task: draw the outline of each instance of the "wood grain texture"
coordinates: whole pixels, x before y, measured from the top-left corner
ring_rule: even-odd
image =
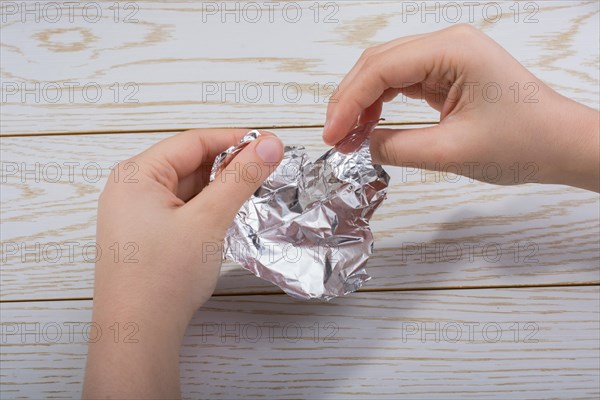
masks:
[[[600,282],[600,215],[598,194],[561,186],[529,185],[514,187],[503,187],[474,182],[448,174],[420,173],[413,169],[387,168],[391,176],[389,195],[371,222],[375,236],[375,253],[367,267],[374,280],[367,283],[366,289],[393,289],[561,284]],[[94,135],[3,138],[0,154],[3,162],[1,203],[2,221],[2,251],[1,300],[32,300],[60,298],[89,298],[92,294],[94,253],[88,254],[86,245],[94,242],[97,199],[113,165],[138,153],[171,134],[121,134],[117,135]],[[237,265],[225,262],[218,290],[219,294],[279,292],[276,287],[255,277]],[[322,154],[326,148],[321,142],[319,129],[281,129],[273,131],[286,143],[305,145],[312,157]],[[113,254],[104,249],[105,257]]]
[[[99,22],[86,21],[77,6],[72,23],[64,12],[60,21],[34,20],[30,14],[24,23],[1,3],[0,73],[1,83],[0,136],[26,135],[1,138],[0,232],[2,267],[0,278],[0,398],[79,398],[87,348],[83,330],[91,317],[91,301],[41,301],[92,297],[93,265],[83,247],[94,242],[96,201],[112,166],[183,128],[204,126],[306,126],[298,129],[274,129],[289,144],[304,144],[314,157],[324,151],[317,125],[323,124],[327,97],[365,48],[401,36],[438,30],[451,24],[439,9],[425,16],[422,7],[412,14],[399,2],[321,2],[316,22],[313,2],[291,2],[301,7],[303,16],[295,24],[283,19],[285,3],[275,6],[272,23],[263,4],[261,21],[254,23],[242,12],[210,14],[212,5],[222,7],[222,2],[144,2],[120,3],[116,23],[114,1],[104,1]],[[559,186],[496,187],[445,174],[420,173],[415,170],[388,168],[392,179],[390,194],[372,221],[377,246],[367,268],[373,277],[362,292],[327,303],[300,302],[280,294],[277,288],[232,264],[224,264],[216,295],[193,319],[180,354],[184,398],[206,398],[411,399],[451,398],[596,399],[600,396],[600,292],[598,286],[484,289],[488,287],[596,284],[600,283],[600,203],[598,194]],[[473,24],[494,38],[530,70],[561,93],[596,108],[599,104],[599,4],[592,1],[550,1],[546,2],[484,2],[475,9]],[[400,99],[383,111],[389,123],[432,122],[439,117],[422,102]],[[486,5],[500,4],[503,17],[493,23],[494,9],[482,10]],[[60,135],[87,132],[122,133],[107,135]],[[114,340],[111,330],[104,327],[102,340]],[[121,341],[130,332],[120,320]],[[460,22],[470,22],[464,3]],[[42,133],[59,134],[47,137],[29,136]],[[88,84],[87,100],[80,87]]]
[[[284,295],[256,296],[230,296],[214,298],[196,315],[187,332],[181,354],[181,380],[184,398],[232,399],[236,398],[379,399],[431,399],[478,398],[545,399],[549,398],[594,399],[599,395],[600,292],[597,287],[502,289],[364,293],[326,303],[298,302]],[[91,315],[89,301],[72,302],[24,303],[2,304],[3,319],[1,389],[3,398],[74,398],[80,395],[86,349],[87,328]],[[144,333],[120,330],[119,341],[141,339]],[[113,332],[105,328],[101,336],[89,330],[93,340],[114,340]],[[16,329],[27,329],[33,333],[23,336]],[[69,336],[68,323],[73,327]]]
[[[237,2],[230,4],[231,13],[213,12],[214,5],[221,7],[222,2],[194,3],[131,2],[137,7],[125,10],[123,2],[116,17],[113,1],[93,2],[101,5],[99,21],[83,18],[81,6],[68,13],[55,22],[49,11],[27,17],[4,9],[0,50],[3,91],[0,131],[4,135],[44,132],[121,131],[154,130],[206,126],[292,126],[323,123],[327,97],[366,47],[388,41],[398,37],[437,30],[458,22],[471,22],[496,40],[536,75],[563,94],[594,107],[598,107],[598,37],[600,33],[597,2],[566,1],[522,2],[480,2],[471,11],[464,1],[458,11],[439,2],[437,11],[427,14],[420,2],[412,2],[419,8],[415,11],[400,2],[375,1],[363,2],[341,1],[320,3],[318,16],[313,1],[282,3],[253,10],[244,7],[257,2]],[[386,108],[385,115],[393,122],[437,121],[439,116],[421,101],[400,100]],[[295,21],[296,7],[300,7],[300,18]]]

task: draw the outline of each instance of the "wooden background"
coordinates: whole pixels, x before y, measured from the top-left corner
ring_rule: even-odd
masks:
[[[328,95],[366,47],[405,35],[436,30],[450,25],[451,10],[438,8],[437,17],[395,2],[297,2],[263,5],[261,21],[246,3],[227,3],[233,14],[213,13],[222,3],[120,3],[100,2],[100,19],[82,17],[83,5],[59,19],[40,2],[39,21],[3,3],[0,47],[2,87],[1,133],[2,187],[1,193],[2,259],[0,300],[2,309],[1,398],[72,398],[80,395],[86,349],[84,324],[90,321],[94,266],[81,250],[94,240],[96,201],[112,166],[163,138],[190,127],[263,127],[278,133],[286,144],[304,144],[314,156],[326,150],[320,139]],[[561,186],[497,187],[450,176],[422,175],[404,169],[387,168],[392,178],[389,197],[372,220],[377,249],[367,268],[373,278],[360,292],[328,303],[299,303],[233,264],[224,265],[216,296],[198,313],[188,331],[181,357],[183,393],[186,397],[229,398],[434,398],[597,398],[600,394],[599,351],[600,215],[598,194]],[[503,12],[496,22],[495,8],[474,7],[473,24],[491,36],[542,79],[564,95],[599,108],[599,2],[553,1],[549,2],[498,2]],[[386,125],[435,123],[439,116],[420,101],[399,100],[385,108]],[[246,330],[266,323],[294,329],[256,338]],[[482,252],[485,245],[501,250],[499,258]],[[469,22],[469,10],[461,3],[462,22]],[[414,243],[423,246],[424,254],[413,254]],[[292,23],[298,6],[303,12],[298,21]],[[466,253],[475,242],[473,258]],[[56,244],[64,249],[57,257]],[[71,259],[67,247],[75,248]]]

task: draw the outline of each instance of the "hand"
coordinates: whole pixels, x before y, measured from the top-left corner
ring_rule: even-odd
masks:
[[[421,98],[440,113],[440,124],[419,129],[377,129],[371,136],[372,157],[378,163],[455,172],[479,180],[499,184],[515,184],[531,182],[567,184],[596,191],[600,191],[599,154],[600,113],[560,95],[534,76],[500,46],[481,32],[467,25],[458,25],[435,33],[404,37],[366,50],[352,69],[342,81],[330,101],[323,136],[326,143],[333,144],[341,140],[357,121],[364,122],[380,118],[383,102],[389,102],[401,93],[411,98]]]
[[[187,325],[195,312],[213,294],[219,274],[222,256],[221,244],[227,229],[241,206],[269,175],[282,158],[283,148],[280,140],[268,132],[243,149],[209,186],[208,179],[214,158],[226,148],[239,142],[247,130],[192,130],[164,140],[141,154],[120,164],[117,171],[113,172],[100,198],[97,227],[97,246],[103,251],[96,264],[94,293],[93,320],[103,331],[103,337],[89,347],[84,397],[143,398],[171,398],[179,396],[179,348]],[[133,342],[113,341],[115,323],[126,325],[136,333]]]

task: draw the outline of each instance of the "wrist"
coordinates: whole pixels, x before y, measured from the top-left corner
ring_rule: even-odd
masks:
[[[142,320],[156,328],[157,332],[164,331],[182,338],[195,310],[188,288],[181,287],[168,276],[157,276],[148,265],[138,264],[123,265],[106,260],[101,260],[96,263],[94,290],[94,318],[105,320],[118,318],[122,319]]]
[[[547,110],[545,124],[546,136],[553,146],[550,158],[544,163],[546,171],[542,176],[542,183],[562,184],[599,192],[600,188],[600,112],[569,99],[560,96],[560,100],[556,102],[556,107],[552,110]]]
[[[100,291],[94,293],[93,315],[94,321],[104,327],[116,322],[131,322],[147,328],[147,333],[156,339],[165,339],[172,341],[177,338],[180,342],[183,337],[191,316],[179,309],[175,309],[170,305],[177,302],[167,301],[169,294],[163,292],[161,296],[155,296],[150,293],[143,293],[129,286],[127,291],[120,290]]]
[[[111,326],[128,324],[135,325],[135,329],[145,338],[154,342],[173,343],[175,348],[178,347],[185,333],[187,325],[182,319],[171,317],[177,312],[164,313],[159,310],[151,310],[145,305],[125,304],[127,300],[120,300],[119,304],[100,302],[94,304],[93,309],[93,323],[97,324],[103,331],[110,328]]]

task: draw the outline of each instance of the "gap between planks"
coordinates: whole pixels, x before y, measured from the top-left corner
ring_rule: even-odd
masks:
[[[374,289],[357,291],[356,293],[370,293],[393,292],[426,291],[470,290],[489,289],[516,289],[539,288],[583,287],[590,287],[597,286],[600,290],[600,281],[593,281],[595,282],[575,283],[539,284],[509,285],[468,286],[456,286],[425,288],[378,288]],[[91,301],[94,297],[82,297],[78,298],[74,297],[72,298],[27,299],[0,300],[0,303],[17,303],[40,302],[82,301]],[[222,293],[216,293],[211,296],[216,297],[230,297],[253,296],[275,296],[286,294],[282,292],[241,292],[228,294]]]
[[[52,136],[71,136],[90,135],[123,134],[167,133],[174,133],[192,129],[198,129],[198,127],[181,127],[179,128],[151,129],[131,130],[123,130],[89,131],[71,132],[67,131],[59,132],[41,132],[28,134],[24,133],[14,133],[4,134],[0,133],[0,138],[29,137]],[[215,129],[275,129],[279,130],[288,129],[319,128],[323,128],[323,124],[306,124],[302,125],[268,126],[238,127],[240,126],[212,128]],[[391,122],[381,122],[378,126],[418,125],[427,125],[438,124],[440,121],[400,122]],[[203,127],[203,129],[211,129],[211,127]]]

